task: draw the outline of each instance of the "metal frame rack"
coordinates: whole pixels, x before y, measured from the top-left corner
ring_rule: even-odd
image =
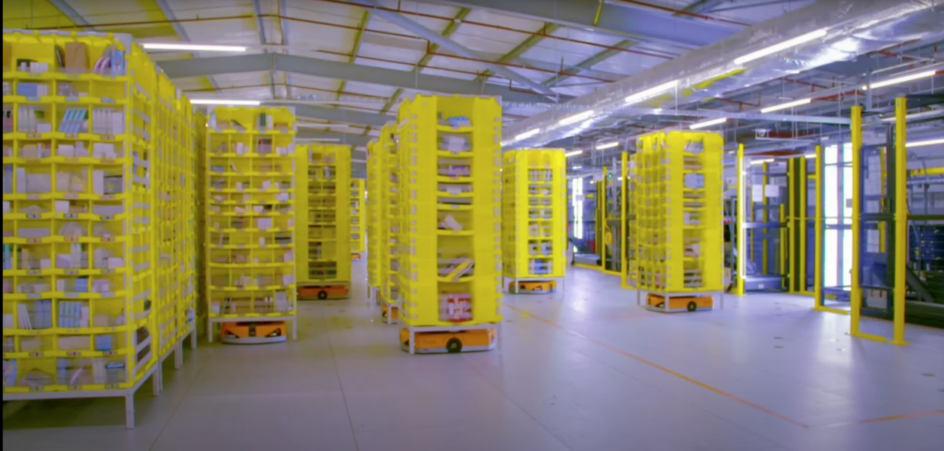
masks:
[[[723,139],[718,133],[685,132],[673,131],[644,135],[637,140],[637,152],[632,158],[635,173],[632,210],[635,214],[638,239],[631,244],[637,247],[637,302],[657,311],[691,311],[713,307],[717,297],[723,302],[723,233],[722,171]]]
[[[502,211],[503,225],[503,257],[504,281],[512,280],[508,291],[518,293],[522,287],[529,291],[551,291],[564,276],[566,263],[566,180],[566,158],[562,149],[522,149],[505,152],[503,176],[504,182]]]
[[[366,250],[366,232],[365,227],[367,210],[364,206],[365,199],[365,180],[361,179],[351,179],[350,190],[350,206],[351,248],[350,250],[352,259],[360,259],[362,255]]]
[[[215,323],[292,323],[293,338],[297,334],[295,210],[297,206],[295,174],[295,113],[287,108],[212,107],[208,111],[209,116],[206,159],[207,175],[207,238],[205,245],[207,268],[208,338],[212,343],[215,332]]]
[[[760,156],[744,156],[743,146],[739,146],[738,163],[737,225],[735,233],[738,239],[737,252],[737,294],[742,295],[747,291],[777,290],[781,291],[786,288],[789,280],[788,261],[788,229],[791,225],[788,220],[788,209],[791,205],[790,174],[791,160],[777,160]]]
[[[156,69],[143,50],[126,35],[20,31],[4,31],[3,41],[17,67],[4,67],[4,109],[10,112],[3,134],[3,277],[4,401],[76,398],[124,397],[127,428],[134,428],[134,394],[150,376],[155,396],[161,392],[161,363],[171,351],[181,352],[180,307],[191,301],[190,292],[178,297],[156,291],[163,275],[164,251],[186,250],[193,235],[192,225],[180,215],[166,214],[186,207],[186,187],[169,197],[162,194],[169,181],[193,166],[174,167],[177,162],[191,157],[190,104]],[[193,273],[185,264],[176,277],[185,280]],[[171,123],[169,131],[157,128]]]
[[[298,256],[299,297],[305,299],[311,298],[324,299],[348,296],[351,281],[350,194],[351,148],[343,145],[312,145],[298,147],[297,162],[298,179],[303,183],[297,194],[298,207],[297,234],[299,238]]]
[[[493,349],[497,344],[496,332],[501,322],[498,302],[502,294],[501,253],[501,106],[495,98],[456,96],[451,97],[418,95],[401,103],[398,113],[400,172],[404,178],[400,184],[400,317],[406,327],[401,331],[401,346],[410,353]],[[417,345],[417,338],[442,340],[441,346]],[[485,336],[480,345],[465,340],[474,336]]]

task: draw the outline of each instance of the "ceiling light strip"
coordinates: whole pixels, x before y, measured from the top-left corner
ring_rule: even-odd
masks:
[[[808,104],[812,102],[812,98],[806,98],[808,99],[803,99],[789,102],[761,109],[761,113],[767,113],[771,112],[778,111]]]
[[[935,70],[931,70],[885,80],[884,80],[861,86],[862,90],[876,89],[919,79],[933,76],[938,72]]]
[[[714,119],[702,122],[697,123],[690,125],[690,129],[694,130],[721,124],[725,123],[727,120],[727,118],[717,118],[719,119]]]
[[[678,86],[678,79],[670,82],[633,94],[625,98],[625,104],[630,105],[645,101],[665,92]]]
[[[794,47],[816,39],[824,37],[828,34],[828,29],[823,29],[817,30],[764,48],[735,59],[734,64],[740,65]]]

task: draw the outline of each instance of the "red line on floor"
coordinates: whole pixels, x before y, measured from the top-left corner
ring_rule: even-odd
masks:
[[[537,316],[525,310],[503,303],[503,305],[521,314],[532,318],[550,326],[554,327],[607,349],[645,364],[676,377],[737,402],[755,409],[774,417],[800,427],[805,428],[809,428],[809,426],[801,422],[795,420],[736,396],[685,375],[633,354],[609,344],[574,331],[554,322]]]

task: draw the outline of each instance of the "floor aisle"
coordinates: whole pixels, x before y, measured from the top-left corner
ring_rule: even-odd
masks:
[[[164,396],[152,398],[149,383],[138,393],[138,429],[123,430],[123,407],[119,400],[33,402],[3,421],[3,449],[11,451],[441,451],[926,451],[939,450],[944,436],[944,330],[909,327],[910,347],[896,347],[849,338],[846,317],[811,312],[808,298],[757,294],[741,301],[730,297],[723,311],[663,316],[636,308],[633,294],[619,289],[619,280],[586,269],[573,269],[561,294],[507,297],[502,349],[496,353],[410,357],[397,348],[397,327],[383,324],[359,287],[350,301],[303,303],[299,342],[252,347],[214,345],[187,352],[185,369],[176,372],[168,360]]]

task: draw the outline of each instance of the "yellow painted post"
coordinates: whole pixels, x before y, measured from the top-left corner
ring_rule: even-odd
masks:
[[[807,236],[808,204],[807,193],[808,189],[807,162],[805,158],[801,158],[798,163],[799,175],[798,180],[800,184],[799,191],[799,216],[798,220],[799,230],[799,242],[797,247],[799,248],[798,273],[798,283],[796,285],[800,293],[808,291],[806,272],[807,268],[806,264],[807,254]]]
[[[599,227],[601,232],[597,239],[600,250],[600,270],[604,272],[607,271],[607,263],[606,256],[607,248],[606,237],[608,230],[607,203],[607,194],[606,196],[607,184],[606,179],[608,171],[608,167],[602,166],[602,179],[599,186],[598,193],[598,208],[601,210],[599,215],[601,220]]]
[[[737,172],[737,217],[736,224],[737,276],[736,295],[741,296],[745,295],[745,287],[744,278],[746,274],[746,261],[747,257],[746,246],[746,232],[744,229],[747,199],[746,186],[746,169],[744,165],[744,145],[739,143],[738,150],[736,168]]]
[[[895,218],[896,224],[895,233],[895,271],[893,308],[893,338],[891,343],[897,345],[906,345],[905,336],[906,281],[907,261],[908,229],[908,206],[906,201],[907,191],[907,151],[906,147],[907,113],[907,97],[898,97],[895,102],[896,129],[895,134],[896,182],[895,193]]]
[[[764,236],[762,240],[762,272],[765,276],[769,274],[769,254],[768,250],[769,242],[768,237],[769,229],[766,228],[762,229]],[[769,169],[769,163],[763,163],[761,167],[764,173],[763,177],[764,191],[766,195],[766,187],[769,183],[769,177],[768,173]],[[764,208],[763,213],[764,223],[770,222],[770,211],[768,208]],[[765,207],[769,206],[769,199],[765,194],[763,204]]]
[[[625,285],[626,276],[628,273],[628,268],[626,258],[627,241],[626,237],[628,233],[627,214],[628,205],[627,200],[628,182],[627,184],[628,166],[628,154],[624,151],[621,155],[621,176],[620,180],[621,192],[621,206],[620,210],[621,214],[620,222],[621,226],[621,235],[620,239],[621,243],[620,267],[621,279],[623,285]]]
[[[860,263],[861,227],[861,198],[860,194],[861,176],[862,118],[862,105],[852,106],[851,113],[852,169],[853,176],[852,219],[851,227],[852,231],[852,243],[853,249],[852,254],[853,266],[852,264],[850,303],[850,335],[882,342],[888,341],[883,337],[866,333],[860,332],[862,297],[860,274]],[[842,148],[837,150],[842,152]]]

